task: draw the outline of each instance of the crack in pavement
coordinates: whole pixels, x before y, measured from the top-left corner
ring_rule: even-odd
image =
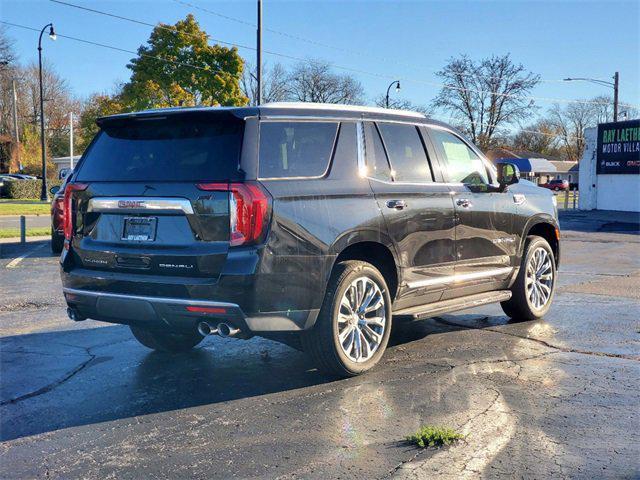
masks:
[[[91,350],[124,342],[130,340],[126,339],[97,345],[90,347],[85,347],[60,343],[60,345],[63,345],[83,350],[90,358],[81,363],[57,380],[31,392],[9,399],[1,401],[0,406],[12,405],[25,400],[48,393],[69,380],[86,368],[92,361],[96,359],[97,355],[92,353]],[[18,353],[39,354],[38,352],[27,352],[23,351]],[[46,355],[46,353],[41,353],[42,355]]]
[[[64,383],[84,369],[97,357],[86,348],[86,352],[90,358],[77,366],[66,374],[61,378],[36,390],[20,396],[0,402],[0,406],[18,403],[27,399],[47,393]]]
[[[453,322],[444,319],[440,317],[432,317],[437,322],[450,326],[457,327],[463,329],[473,329],[483,331],[487,331],[513,337],[531,341],[540,344],[549,348],[563,352],[603,357],[616,358],[640,362],[640,358],[631,355],[591,351],[573,348],[562,347],[551,343],[541,339],[520,335],[513,333],[507,332],[489,327],[481,327]],[[489,317],[485,317],[480,320],[488,320]]]

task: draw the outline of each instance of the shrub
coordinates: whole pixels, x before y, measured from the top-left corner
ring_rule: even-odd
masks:
[[[15,181],[5,182],[2,192],[2,196],[11,199],[39,199],[41,194],[42,182],[41,180],[17,180]],[[47,184],[47,188],[51,188],[53,186],[60,186],[63,181],[55,179],[57,180],[48,180]]]
[[[407,441],[416,445],[422,448],[433,447],[439,447],[445,445],[449,445],[458,441],[465,437],[461,434],[450,428],[433,426],[423,426],[413,435],[406,437]]]

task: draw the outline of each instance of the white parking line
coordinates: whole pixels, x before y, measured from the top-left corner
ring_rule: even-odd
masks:
[[[46,246],[46,242],[45,244],[40,245],[20,256],[14,259],[6,265],[7,270],[8,269],[12,269],[17,267],[22,261],[23,260],[29,256],[45,246]]]

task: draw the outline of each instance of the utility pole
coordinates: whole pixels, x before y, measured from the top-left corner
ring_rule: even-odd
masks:
[[[261,105],[262,101],[262,0],[257,0],[257,78],[257,100],[256,98],[257,105]]]
[[[70,121],[69,119],[70,125],[70,145],[69,149],[70,153],[70,168],[73,169],[74,167],[74,150],[73,146],[74,134],[74,124],[73,126],[74,117],[73,112],[70,112],[69,115]]]
[[[619,79],[619,72],[616,71],[614,75],[614,104],[613,109],[614,107],[613,118],[614,122],[618,122],[618,101]]]
[[[18,168],[20,168],[20,146],[19,137],[18,122],[17,99],[17,95],[15,79],[13,79],[12,82],[13,104],[13,114],[14,134],[14,138],[16,149],[16,156],[18,164]]]

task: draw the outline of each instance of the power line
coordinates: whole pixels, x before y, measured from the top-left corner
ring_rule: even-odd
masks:
[[[165,59],[157,56],[141,53],[135,51],[129,50],[114,46],[57,33],[59,37],[75,41],[94,46],[131,54],[145,56],[159,60],[168,63],[186,67],[214,72],[212,70],[205,68],[182,62],[177,62]],[[554,137],[575,138],[580,138],[575,136],[556,134],[532,130],[527,130],[521,129],[518,131]],[[37,32],[41,31],[39,29],[6,21],[0,20],[0,23],[13,27]],[[492,126],[497,127],[500,125],[480,122],[470,121],[470,123],[477,125]],[[350,69],[355,72],[361,72],[360,70]],[[433,116],[428,116],[431,118],[438,119],[438,117]],[[373,74],[370,72],[362,72],[362,73]],[[448,121],[440,117],[439,117],[441,120]],[[382,76],[378,74],[374,74],[372,75]]]
[[[267,31],[288,38],[300,41],[309,44],[361,57],[363,53],[328,44],[304,37],[279,30],[268,28],[263,29]],[[257,28],[257,24],[217,12],[183,0],[171,0],[175,3],[185,6],[237,23],[245,25],[250,27]],[[381,61],[385,63],[393,63],[397,65],[409,68],[415,68],[415,64],[411,64],[399,61],[393,58],[383,57],[376,57]],[[566,84],[565,79],[548,79],[540,78],[539,81],[545,83],[553,83]],[[489,79],[499,79],[503,77],[498,77],[483,75],[478,76]],[[461,73],[461,75],[470,77],[475,76],[474,74]],[[432,70],[431,73],[438,73]],[[624,84],[631,85],[628,82]]]
[[[583,100],[575,100],[556,98],[528,96],[466,88],[444,83],[435,82],[407,77],[400,77],[402,81],[415,83],[459,91],[464,91],[501,97],[516,98],[552,103],[570,103],[590,105],[608,105],[608,102],[603,102]],[[52,2],[98,14],[154,28],[156,27],[177,33],[175,29],[161,24],[154,24],[131,18],[82,6],[59,0],[50,0]],[[380,74],[331,63],[334,68],[364,75],[387,79],[398,78],[397,75]],[[172,0],[178,3],[205,11],[212,14],[248,25],[256,26],[249,22],[217,13],[180,0]],[[309,63],[309,59],[267,50],[264,53],[286,59]],[[255,51],[256,47],[221,40],[207,35],[210,40],[219,43],[249,50]],[[620,103],[620,106],[637,108],[637,105]],[[302,39],[302,37],[294,36],[291,38]],[[283,33],[273,30],[274,32]]]
[[[211,69],[190,64],[183,62],[174,61],[153,55],[143,53],[114,46],[66,35],[56,32],[56,35],[61,38],[65,38],[71,40],[91,45],[126,53],[148,57],[168,63],[186,67],[193,68],[214,73],[216,73]],[[41,31],[39,29],[1,20],[0,23],[16,28],[20,28],[36,32]]]

